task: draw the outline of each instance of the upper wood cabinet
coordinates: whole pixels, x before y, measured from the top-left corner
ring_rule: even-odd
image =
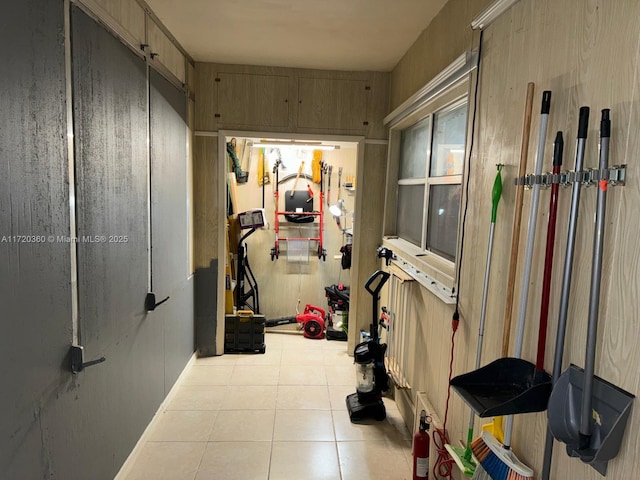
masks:
[[[331,71],[277,67],[197,63],[195,67],[196,130],[213,132],[222,129],[237,129],[255,131],[363,136],[374,139],[386,139],[386,128],[383,124],[383,118],[388,112],[388,73]]]
[[[180,51],[169,38],[151,18],[147,18],[147,42],[150,56],[153,61],[161,64],[182,83],[185,83],[186,76],[185,73],[185,59],[183,55]]]
[[[150,65],[161,71],[167,78],[174,77],[173,83],[182,84],[186,83],[186,59],[182,52],[157,23],[152,13],[135,0],[79,0],[81,4],[96,16],[134,50],[140,54],[144,53],[150,61]]]
[[[134,0],[83,0],[80,2],[89,9],[113,30],[124,38],[128,42],[137,47],[145,43],[146,39],[145,26],[145,11],[141,5]]]
[[[368,95],[370,88],[365,80],[351,80],[302,77],[298,79],[299,102],[298,109],[298,126],[302,128],[312,128],[325,129],[330,128],[348,131],[350,133],[365,133],[367,124],[367,111]]]
[[[217,108],[215,114],[218,123],[226,125],[239,126],[253,126],[282,127],[287,126],[289,114],[288,89],[289,81],[288,76],[278,75],[232,73],[226,73],[218,72],[215,78],[215,84],[217,91]]]

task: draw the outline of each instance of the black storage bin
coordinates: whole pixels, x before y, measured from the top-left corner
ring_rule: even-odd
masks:
[[[233,315],[225,315],[225,332],[224,353],[265,353],[266,349],[265,340],[265,319],[264,315],[256,314],[249,310],[242,310]]]

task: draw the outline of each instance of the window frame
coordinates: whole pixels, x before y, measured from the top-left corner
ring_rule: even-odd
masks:
[[[423,177],[417,178],[397,179],[398,187],[403,186],[424,185],[425,189],[423,199],[423,210],[420,249],[425,252],[430,252],[447,260],[448,258],[430,249],[427,243],[427,238],[429,226],[429,205],[431,192],[431,188],[436,185],[460,185],[462,188],[464,167],[466,163],[468,127],[468,116],[469,110],[468,103],[469,99],[467,93],[461,97],[442,107],[429,113],[411,125],[402,129],[401,132],[422,121],[429,117],[429,124],[428,145],[426,151],[425,171]],[[458,174],[437,176],[431,175],[433,159],[433,152],[436,115],[448,113],[464,105],[466,106],[467,126],[465,130],[465,141],[464,160],[462,166],[462,171]]]
[[[467,181],[468,162],[472,117],[473,94],[471,89],[473,82],[472,65],[464,73],[457,75],[457,79],[435,93],[426,101],[415,102],[419,105],[414,110],[403,105],[406,112],[389,126],[389,140],[386,196],[383,231],[383,245],[393,250],[398,258],[397,264],[413,275],[417,280],[426,279],[422,284],[433,292],[446,303],[455,303],[455,294],[457,266],[460,261],[460,246],[464,204],[466,195],[465,188]],[[462,167],[462,173],[458,175],[435,177],[430,176],[433,142],[434,115],[454,109],[465,103],[467,110],[464,161]],[[429,190],[431,185],[452,185],[459,185],[462,190],[456,238],[455,262],[434,251],[427,249],[426,240],[427,234]],[[431,115],[428,152],[428,157],[425,167],[425,177],[421,179],[399,179],[401,132],[422,120]],[[419,247],[397,235],[397,213],[399,185],[425,185],[421,243]]]

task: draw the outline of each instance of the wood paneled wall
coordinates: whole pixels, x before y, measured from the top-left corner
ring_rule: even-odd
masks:
[[[475,151],[471,159],[468,212],[460,289],[461,324],[457,333],[453,375],[472,371],[474,366],[491,204],[491,189],[497,163],[503,163],[503,197],[498,210],[483,356],[483,365],[500,356],[504,305],[515,192],[512,181],[517,174],[526,84],[531,81],[537,84],[527,172],[533,172],[538,139],[540,98],[543,90],[553,90],[549,129],[545,149],[545,171],[551,170],[552,144],[556,130],[563,130],[565,141],[564,169],[573,168],[579,106],[592,107],[585,167],[597,167],[600,109],[611,108],[612,127],[610,164],[630,164],[625,187],[609,188],[596,364],[596,374],[635,395],[640,389],[640,355],[635,345],[640,331],[634,314],[637,309],[638,255],[634,242],[640,232],[638,221],[632,211],[640,206],[640,190],[634,167],[639,144],[640,115],[638,107],[640,4],[634,0],[605,1],[601,0],[521,0],[484,31]],[[421,288],[415,289],[411,307],[415,333],[415,359],[409,379],[415,391],[424,390],[442,418],[446,399],[452,309]],[[588,187],[582,193],[564,365],[584,363],[596,190]],[[463,36],[465,48],[471,47],[470,9],[444,32],[434,25],[424,32],[392,74],[392,104],[397,104],[417,89],[416,80],[428,71],[426,58],[440,58],[443,46],[458,42]],[[536,243],[528,301],[523,357],[535,362],[544,252],[548,216],[549,190],[542,190],[538,215]],[[552,369],[570,200],[569,189],[561,189],[545,365],[547,372]],[[545,413],[516,416],[512,446],[519,457],[534,469],[539,479],[547,422]],[[636,478],[640,419],[632,413],[619,455],[609,463],[608,478]],[[566,455],[563,444],[555,443],[551,479],[601,479],[597,471]],[[452,443],[465,440],[469,408],[453,393],[451,400],[447,428]],[[526,191],[519,257],[524,255],[531,192]],[[513,346],[522,280],[522,264],[520,260],[515,288]],[[443,10],[443,15],[471,3],[453,0]],[[437,34],[436,40],[430,44],[424,40]],[[476,420],[476,431],[485,420]]]
[[[297,135],[344,137],[344,140],[359,141],[358,173],[363,167],[367,173],[366,182],[361,181],[359,172],[355,219],[374,215],[370,209],[365,214],[359,210],[375,199],[384,199],[382,194],[386,169],[386,130],[382,122],[389,109],[389,73],[331,71],[270,67],[197,63],[195,84],[196,106],[196,130],[200,136],[196,141],[195,178],[195,246],[196,268],[208,268],[212,260],[218,261],[220,246],[217,234],[225,227],[217,212],[223,211],[214,201],[221,196],[213,191],[220,165],[216,145],[220,138],[206,136],[222,130],[237,132],[268,132]],[[351,267],[351,284],[361,289],[369,275],[377,268],[375,253],[382,235],[382,224],[377,217],[368,228],[372,235],[355,233],[353,264],[359,264],[358,255],[369,257],[360,268]],[[350,318],[357,318],[356,328],[365,327],[371,321],[370,302],[351,301]],[[364,90],[361,103],[336,111],[345,92],[359,81]],[[382,140],[381,144],[365,144],[362,138]],[[218,336],[224,334],[221,323],[218,327]],[[240,81],[242,89],[231,82]],[[382,204],[378,210],[381,219]],[[364,312],[358,312],[361,304]]]
[[[469,26],[474,17],[494,0],[449,0],[438,14],[405,54],[391,73],[391,93],[390,97],[391,111],[399,105],[449,65],[460,55],[466,51],[471,49],[477,39],[477,32],[475,36]]]
[[[213,167],[218,161],[218,137],[196,137],[195,141],[194,184],[194,191],[197,195],[194,201],[194,231],[195,241],[194,246],[195,268],[208,268],[210,260],[217,257],[217,230],[220,224],[215,214],[218,195],[218,184]],[[224,221],[221,226],[224,228]]]
[[[360,330],[368,331],[373,315],[371,295],[365,290],[364,285],[370,275],[380,268],[380,263],[376,256],[376,249],[381,244],[382,232],[382,218],[384,207],[384,188],[386,175],[387,145],[364,144],[363,159],[357,173],[356,206],[356,222],[354,228],[353,260],[351,272],[353,286],[350,296],[350,322],[348,351],[352,352],[360,337]]]

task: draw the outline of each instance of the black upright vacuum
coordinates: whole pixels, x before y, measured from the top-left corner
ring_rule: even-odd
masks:
[[[373,318],[370,328],[370,336],[368,340],[358,344],[354,350],[354,360],[356,367],[356,376],[357,380],[356,393],[351,394],[346,397],[346,403],[351,422],[357,422],[371,418],[380,421],[386,419],[386,410],[382,398],[382,393],[388,390],[388,376],[384,363],[384,356],[388,345],[380,343],[378,332],[378,322],[377,317],[378,309],[379,293],[391,274],[378,269],[365,283],[365,289],[373,296]],[[375,288],[371,286],[377,281]]]

